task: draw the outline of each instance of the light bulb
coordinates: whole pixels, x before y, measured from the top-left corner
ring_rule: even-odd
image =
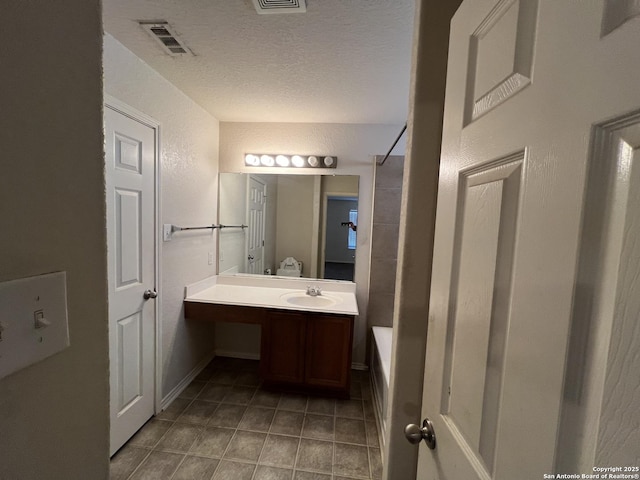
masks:
[[[315,167],[317,167],[319,163],[318,158],[315,156],[309,156],[308,158],[308,162],[310,166]]]
[[[265,166],[273,166],[275,162],[273,157],[268,155],[262,155],[260,158],[260,163]]]
[[[276,158],[276,162],[279,166],[284,167],[288,167],[290,164],[289,158],[286,156],[282,155],[278,155]]]
[[[333,165],[334,161],[334,158],[330,156],[326,156],[328,157],[324,157],[324,162],[325,166],[329,167]]]
[[[247,154],[245,157],[245,164],[248,165],[253,166],[257,166],[260,162],[259,158],[255,155],[251,154]]]
[[[305,163],[303,158],[302,157],[298,155],[294,155],[291,159],[292,162],[295,167],[303,167]]]

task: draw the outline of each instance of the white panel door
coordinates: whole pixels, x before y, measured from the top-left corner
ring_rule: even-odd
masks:
[[[449,57],[422,413],[435,424],[436,450],[420,444],[418,478],[447,480],[498,479],[541,479],[563,464],[564,447],[582,441],[578,433],[559,447],[559,428],[568,397],[580,398],[578,408],[590,408],[596,415],[596,425],[582,452],[604,465],[638,465],[639,355],[628,355],[640,348],[638,326],[640,284],[637,280],[640,206],[640,160],[636,150],[640,142],[640,22],[632,2],[561,0],[465,0],[453,19]],[[568,352],[572,332],[584,331],[582,339]],[[602,309],[578,313],[596,298]],[[576,291],[588,291],[588,298],[575,298]],[[585,470],[562,473],[593,473],[585,460]],[[620,15],[621,4],[628,4],[627,15]],[[586,371],[586,359],[595,365]]]
[[[154,413],[155,397],[155,300],[143,298],[145,291],[155,292],[155,239],[154,235],[155,201],[155,157],[156,153],[155,130],[105,105],[106,191],[107,203],[110,382],[111,454],[116,452]]]
[[[247,260],[248,264],[247,273],[256,274],[264,274],[264,247],[265,225],[266,193],[266,185],[258,179],[250,176],[249,180],[248,199],[247,206],[248,210],[247,215],[248,221],[247,244]]]

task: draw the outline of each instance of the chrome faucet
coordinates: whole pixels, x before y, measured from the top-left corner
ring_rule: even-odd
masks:
[[[317,296],[321,296],[322,294],[321,288],[317,286],[307,286],[306,294],[314,297]]]

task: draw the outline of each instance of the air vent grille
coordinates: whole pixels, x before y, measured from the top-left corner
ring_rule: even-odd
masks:
[[[151,37],[155,39],[162,49],[168,54],[172,56],[189,55],[193,55],[190,49],[181,42],[173,29],[166,21],[146,22],[142,21],[139,22],[140,26],[148,32]]]
[[[253,0],[256,11],[260,14],[302,13],[306,12],[306,0]]]

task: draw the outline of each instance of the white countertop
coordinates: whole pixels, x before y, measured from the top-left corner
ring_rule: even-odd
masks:
[[[341,281],[255,275],[238,274],[214,276],[185,287],[185,301],[272,308],[299,311],[308,311],[337,314],[359,315],[355,294],[356,283]],[[323,294],[319,297],[305,296],[306,289],[308,285],[321,287]],[[304,305],[291,303],[291,297],[297,297]]]

